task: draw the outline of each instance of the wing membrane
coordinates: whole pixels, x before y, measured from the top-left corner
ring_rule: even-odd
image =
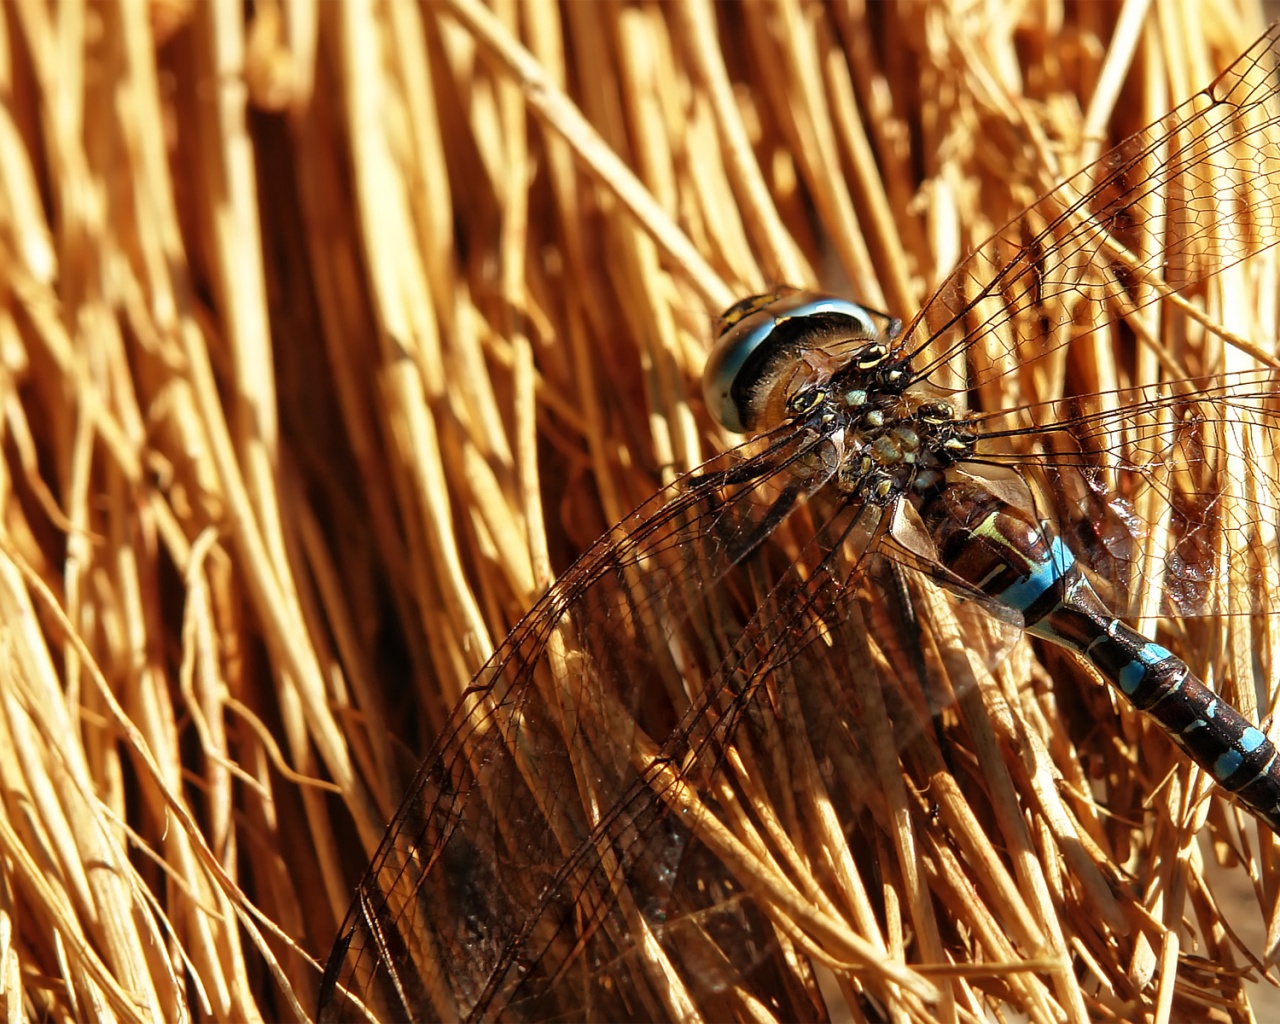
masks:
[[[699,475],[661,493],[589,550],[509,637],[470,689],[428,758],[363,883],[348,925],[341,980],[384,1015],[452,1019],[506,1004],[515,988],[538,993],[575,962],[593,965],[588,976],[603,977],[600,965],[625,955],[641,940],[647,907],[625,897],[624,881],[637,881],[647,903],[665,904],[687,843],[687,831],[661,818],[642,779],[641,751],[659,747],[649,736],[687,738],[668,743],[670,763],[682,764],[697,721],[728,695],[714,677],[728,647],[743,634],[743,596],[716,585],[742,557],[786,567],[776,543],[760,549],[759,529],[802,503],[806,492],[823,485],[832,467],[825,440],[795,434],[743,462],[741,453],[704,466]],[[591,1011],[613,1016],[620,998],[642,1017],[654,1008],[651,984],[592,996]],[[675,574],[696,556],[700,573]],[[697,905],[679,908],[682,915],[697,914]]]
[[[1280,27],[1274,26],[1210,86],[1037,201],[964,260],[904,332],[903,347],[917,354],[915,369],[940,383],[992,394],[987,386],[1000,377],[1016,380],[1031,365],[1071,341],[1122,320],[1146,340],[1161,338],[1161,323],[1138,314],[1164,298],[1156,312],[1167,318],[1197,315],[1197,308],[1170,298],[1194,294],[1207,280],[1280,242],[1280,212],[1274,198],[1280,185],[1280,102],[1275,50]],[[1001,392],[988,407],[1007,403],[1008,395]],[[1186,368],[1173,364],[1174,375],[1190,376]]]
[[[1165,614],[1195,616],[1277,611],[1277,593],[1266,584],[1263,562],[1214,557],[1230,536],[1241,547],[1275,544],[1280,521],[1280,470],[1275,459],[1280,443],[1277,371],[1260,370],[1129,389],[1122,393],[1082,396],[980,417],[973,422],[983,461],[1015,469],[1023,478],[1036,483],[1041,517],[1054,523],[1075,554],[1090,568],[1111,609],[1119,615]],[[1165,535],[1174,543],[1157,548]]]

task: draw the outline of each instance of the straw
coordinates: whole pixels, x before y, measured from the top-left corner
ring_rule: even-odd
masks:
[[[15,4],[0,10],[0,380],[5,424],[0,549],[0,987],[9,1019],[307,1019],[354,889],[431,742],[495,648],[575,558],[664,486],[736,442],[706,416],[698,378],[718,312],[736,299],[783,282],[838,291],[909,322],[966,253],[1062,179],[1203,86],[1264,30],[1255,5],[1109,4],[669,4],[436,3],[143,4]],[[709,695],[686,761],[664,761],[652,730],[701,698],[698,665],[758,605],[790,559],[801,556],[815,517],[801,511],[707,602],[689,550],[646,548],[610,579],[637,603],[669,573],[683,625],[641,607],[630,628],[672,652],[645,708],[598,700],[571,630],[527,693],[546,731],[524,738],[499,700],[468,696],[482,741],[505,741],[540,807],[538,753],[558,744],[602,818],[611,812],[603,722],[655,799],[643,806],[688,828],[704,879],[722,903],[657,926],[619,851],[598,838],[546,868],[616,909],[593,938],[618,944],[617,961],[564,968],[586,986],[651,985],[638,1015],[774,1017],[800,1005],[850,1019],[1078,1021],[1267,1015],[1260,977],[1280,935],[1273,843],[1073,658],[1015,635],[913,574],[839,621],[820,605],[792,623],[832,646],[820,679],[768,673],[732,741],[730,692]],[[985,409],[1276,363],[1275,217],[1240,225],[1225,196],[1190,169],[1168,191],[1206,192],[1223,224],[1212,242],[1152,222],[1093,253],[1140,277],[1167,251],[1169,280],[1235,245],[1251,258],[1184,295],[1144,277],[1149,306],[1122,308],[1125,324],[1092,331],[1099,306],[1073,308],[1062,354],[1027,366],[996,344],[949,364]],[[1278,590],[1274,536],[1224,531],[1208,557],[1253,571],[1255,593],[1225,588],[1216,618],[1171,618],[1157,593],[1136,593],[1126,613],[1261,721],[1279,700],[1277,619],[1248,614]],[[1178,545],[1157,500],[1137,494],[1150,575]],[[739,907],[776,971],[764,982],[736,957],[726,923]],[[440,945],[423,954],[439,999],[468,967]],[[1234,155],[1251,172],[1238,188],[1275,188],[1273,155]],[[1045,312],[1002,294],[972,315],[1033,318]],[[1240,522],[1264,495],[1230,494],[1220,514]],[[1037,212],[1075,224],[1068,194]],[[1230,459],[1275,459],[1253,437]],[[494,817],[517,848],[519,816]],[[699,973],[724,980],[704,1002]],[[844,731],[828,749],[813,723]]]

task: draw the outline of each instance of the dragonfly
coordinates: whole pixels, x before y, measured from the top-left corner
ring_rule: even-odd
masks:
[[[860,827],[858,807],[884,798],[859,782],[898,733],[920,736],[937,725],[932,708],[863,685],[867,674],[927,677],[940,643],[924,621],[900,640],[877,624],[922,588],[934,588],[1000,644],[1025,634],[1070,652],[1149,718],[1242,809],[1280,833],[1280,765],[1272,739],[1164,645],[1121,619],[1176,622],[1210,615],[1244,620],[1274,611],[1276,586],[1262,560],[1227,553],[1275,547],[1280,526],[1280,369],[1227,327],[1203,295],[1211,277],[1265,256],[1280,239],[1280,85],[1276,25],[1203,91],[1051,191],[967,257],[909,323],[836,296],[789,288],[743,299],[721,315],[702,381],[708,413],[747,440],[666,487],[590,547],[527,614],[481,670],[431,749],[359,887],[321,981],[320,1019],[644,1019],[761,1016],[810,1020],[826,1013],[816,984],[794,965],[807,949],[763,906],[783,906],[792,923],[806,919],[804,896],[778,882],[768,889],[750,865],[784,858],[785,829],[743,796],[748,780],[787,807],[808,787],[824,788],[844,836]],[[1176,330],[1216,336],[1252,355],[1253,368],[1195,376],[1169,356],[1158,382],[1011,406],[1002,395],[1096,324],[1114,325],[1138,347]],[[847,961],[873,962],[877,951],[846,935],[828,935]],[[929,828],[932,811],[917,794],[911,820]]]

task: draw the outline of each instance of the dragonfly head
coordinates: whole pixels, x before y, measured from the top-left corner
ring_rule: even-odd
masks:
[[[893,358],[892,343],[901,330],[902,322],[844,299],[794,288],[745,298],[727,309],[717,323],[717,340],[703,371],[703,393],[709,412],[723,427],[737,433],[757,433],[771,429],[820,405],[823,386],[839,371],[851,367],[856,371],[869,372]]]

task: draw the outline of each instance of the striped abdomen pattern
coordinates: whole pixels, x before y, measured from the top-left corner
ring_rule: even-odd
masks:
[[[1275,831],[1280,833],[1280,764],[1275,747],[1259,729],[1203,684],[1183,661],[1111,615],[1062,540],[1052,529],[973,483],[951,483],[922,499],[920,510],[937,547],[943,565],[991,599],[1022,615],[1025,631],[1082,655],[1139,710],[1151,716],[1186,754]]]

